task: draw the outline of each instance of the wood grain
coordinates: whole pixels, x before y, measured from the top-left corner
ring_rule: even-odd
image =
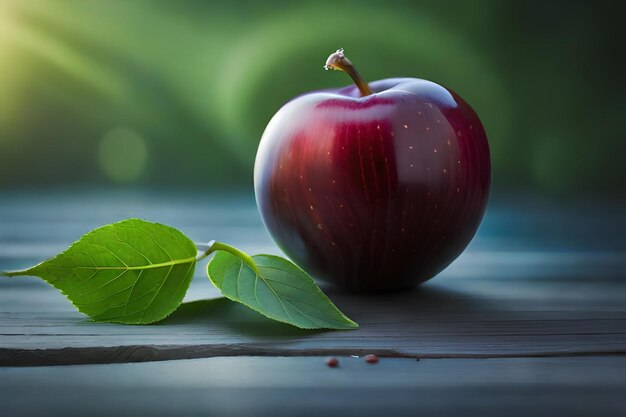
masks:
[[[466,252],[442,274],[414,291],[371,296],[342,294],[330,288],[324,288],[339,307],[362,326],[356,331],[302,331],[267,319],[238,305],[219,298],[200,267],[182,308],[157,326],[129,326],[93,323],[74,310],[64,297],[36,278],[0,279],[0,365],[128,362],[235,355],[316,355],[361,353],[371,351],[394,357],[446,358],[523,357],[626,354],[626,245],[621,237],[626,228],[625,214],[613,204],[594,207],[569,207],[526,201],[522,205],[503,200],[492,204],[479,234]],[[188,194],[132,193],[41,194],[0,192],[0,269],[24,267],[54,254],[95,226],[128,217],[140,217],[178,227],[195,241],[222,240],[254,253],[279,253],[260,223],[252,198],[236,195],[197,197]]]
[[[327,368],[323,357],[237,357],[127,364],[26,368],[0,368],[0,393],[4,415],[37,416],[63,415],[68,416],[208,416],[318,416],[322,415],[351,416],[426,415],[449,416],[616,416],[626,414],[626,403],[623,398],[626,387],[626,358],[586,357],[577,358],[465,359],[383,359],[376,365],[366,364],[362,358],[341,357],[339,368]]]

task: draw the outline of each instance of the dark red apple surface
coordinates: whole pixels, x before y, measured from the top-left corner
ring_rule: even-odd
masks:
[[[465,101],[451,90],[429,81],[412,78],[395,78],[340,89],[315,92],[298,97],[282,107],[269,123],[263,135],[256,158],[254,180],[257,203],[266,227],[281,249],[295,262],[318,279],[354,291],[392,290],[409,288],[434,276],[454,260],[470,242],[480,224],[490,192],[490,157],[486,135],[478,116]]]

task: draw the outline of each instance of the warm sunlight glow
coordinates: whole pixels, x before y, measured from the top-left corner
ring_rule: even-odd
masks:
[[[12,39],[14,30],[14,22],[11,12],[17,2],[10,0],[0,1],[0,110],[0,126],[4,124],[5,120],[10,120],[14,111],[16,102],[17,88],[15,80],[16,66],[16,61],[13,54],[14,50]],[[0,131],[0,145],[6,144],[8,139],[4,132]]]

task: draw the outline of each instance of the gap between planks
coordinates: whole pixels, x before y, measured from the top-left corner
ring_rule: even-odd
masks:
[[[11,367],[74,365],[129,363],[239,356],[274,356],[279,357],[342,356],[375,354],[381,357],[393,358],[424,359],[485,359],[530,358],[580,357],[601,356],[626,356],[626,350],[621,349],[600,351],[544,352],[528,352],[493,354],[457,354],[451,353],[407,354],[391,349],[329,348],[301,349],[288,349],[277,347],[258,346],[251,344],[226,344],[222,345],[133,345],[110,347],[70,347],[54,349],[22,349],[0,348],[0,366]]]

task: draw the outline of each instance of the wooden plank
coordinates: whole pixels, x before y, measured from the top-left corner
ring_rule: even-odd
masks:
[[[0,305],[22,304],[13,311],[0,313],[0,332],[4,349],[0,353],[0,363],[11,364],[18,360],[43,360],[38,356],[29,359],[22,349],[49,349],[129,346],[126,350],[104,351],[49,351],[50,360],[57,364],[75,360],[84,353],[94,361],[108,361],[113,356],[121,360],[143,360],[135,354],[137,346],[165,347],[167,352],[161,354],[158,349],[146,355],[146,360],[231,354],[248,353],[263,350],[280,354],[326,354],[332,352],[358,353],[365,349],[380,351],[387,355],[408,355],[421,357],[476,356],[515,356],[593,353],[626,353],[626,285],[618,282],[593,285],[585,281],[576,289],[568,289],[569,284],[528,281],[502,285],[499,280],[483,280],[468,286],[463,279],[448,278],[427,285],[413,292],[380,296],[354,296],[328,291],[340,307],[362,325],[357,331],[303,331],[269,320],[239,305],[221,299],[190,301],[160,325],[132,326],[92,323],[71,308],[63,297],[47,286],[40,285],[38,290],[14,288],[0,292]],[[193,283],[191,297],[197,296],[201,286],[208,298],[214,295],[205,279]]]
[[[622,415],[626,414],[626,402],[623,395],[626,390],[626,357],[543,358],[533,359],[441,359],[437,360],[383,359],[376,365],[368,365],[360,358],[340,357],[340,368],[327,368],[322,357],[248,357],[228,358],[218,357],[208,359],[115,365],[93,365],[28,368],[0,368],[0,399],[4,415],[37,416],[94,416],[131,415],[135,416],[208,415],[231,416],[247,415],[270,416],[297,415],[301,416],[342,415],[374,416],[387,415],[488,416]]]
[[[479,234],[465,253],[439,276],[416,291],[375,296],[356,296],[325,289],[338,306],[361,324],[360,330],[343,332],[301,331],[266,319],[241,306],[219,299],[199,267],[184,306],[163,323],[152,326],[128,326],[92,323],[72,308],[65,298],[36,278],[0,279],[0,364],[31,364],[153,360],[217,355],[250,354],[311,355],[333,353],[357,353],[370,349],[389,356],[442,357],[492,357],[626,353],[626,245],[622,237],[626,227],[626,215],[610,204],[582,210],[559,206],[503,203],[493,205]],[[174,225],[198,241],[218,238],[252,252],[279,253],[260,223],[252,198],[239,195],[203,196],[184,194],[71,193],[66,194],[0,193],[0,268],[21,268],[54,254],[94,226],[128,217],[142,217]],[[596,213],[586,223],[582,222],[588,212]]]

